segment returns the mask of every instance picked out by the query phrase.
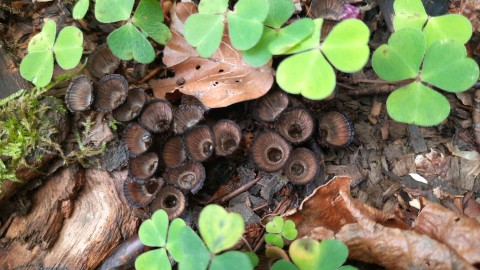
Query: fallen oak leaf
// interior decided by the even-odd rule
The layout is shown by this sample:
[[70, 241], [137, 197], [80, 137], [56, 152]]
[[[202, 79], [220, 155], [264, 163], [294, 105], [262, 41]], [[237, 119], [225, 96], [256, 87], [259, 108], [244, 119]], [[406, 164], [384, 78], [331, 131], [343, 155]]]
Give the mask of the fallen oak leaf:
[[359, 224], [347, 224], [336, 235], [337, 239], [345, 243], [349, 249], [349, 258], [380, 265], [388, 269], [476, 269], [456, 253], [445, 245], [425, 235], [419, 234], [413, 231], [385, 227], [379, 224], [374, 224], [373, 228], [366, 229]]
[[181, 21], [187, 18], [186, 14], [193, 14], [196, 10], [189, 6], [185, 6], [180, 3], [171, 11], [180, 13], [178, 16], [172, 13], [172, 39], [165, 48], [163, 60], [166, 66], [175, 72], [175, 76], [171, 78], [149, 81], [154, 93], [157, 98], [164, 98], [166, 93], [170, 93], [178, 90], [185, 94], [194, 96], [206, 106], [212, 108], [224, 107], [235, 103], [258, 98], [266, 94], [273, 84], [273, 72], [271, 68], [271, 62], [264, 66], [258, 68], [254, 68], [245, 63], [240, 52], [232, 47], [227, 35], [224, 33], [219, 49], [209, 58], [201, 58], [185, 40], [179, 32], [183, 32]]
[[347, 176], [336, 176], [328, 183], [315, 189], [301, 204], [299, 208], [293, 211], [287, 212], [284, 218], [295, 222], [298, 232], [298, 238], [306, 236], [311, 236], [312, 231], [318, 227], [323, 227], [336, 233], [346, 224], [357, 223], [361, 223], [365, 226], [369, 224], [381, 223], [383, 225], [396, 228], [407, 229], [408, 225], [394, 214], [383, 212], [367, 205], [362, 202], [352, 198], [350, 194], [350, 187], [351, 177]]
[[426, 235], [438, 241], [443, 243], [450, 248], [455, 251], [472, 264], [480, 263], [480, 222], [468, 217], [454, 212], [438, 204], [430, 202], [423, 198], [421, 198], [422, 205], [425, 205], [416, 219], [413, 228], [415, 232]]

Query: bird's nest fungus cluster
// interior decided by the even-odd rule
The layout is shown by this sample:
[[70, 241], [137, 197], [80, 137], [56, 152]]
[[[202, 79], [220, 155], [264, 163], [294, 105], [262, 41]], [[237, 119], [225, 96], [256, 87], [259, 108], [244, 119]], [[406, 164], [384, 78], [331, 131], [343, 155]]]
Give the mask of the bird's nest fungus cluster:
[[344, 147], [352, 141], [354, 132], [352, 124], [345, 114], [337, 111], [313, 113], [294, 98], [283, 92], [273, 90], [262, 98], [246, 104], [249, 114], [243, 117], [250, 117], [257, 125], [252, 139], [245, 135], [245, 130], [233, 119], [222, 119], [226, 116], [208, 117], [216, 112], [206, 107], [193, 97], [184, 95], [178, 105], [173, 105], [168, 101], [151, 97], [142, 89], [130, 89], [127, 81], [122, 75], [112, 74], [117, 68], [120, 62], [106, 47], [100, 47], [91, 55], [88, 67], [90, 73], [96, 80], [95, 84], [84, 74], [72, 80], [65, 97], [66, 103], [70, 111], [77, 112], [93, 109], [102, 112], [110, 113], [115, 120], [126, 124], [121, 137], [124, 146], [128, 153], [128, 176], [124, 183], [124, 195], [130, 205], [136, 208], [150, 206], [151, 210], [164, 209], [169, 213], [169, 218], [177, 217], [182, 213], [186, 205], [186, 194], [199, 192], [206, 180], [206, 171], [203, 163], [219, 157], [232, 157], [236, 155], [248, 155], [258, 169], [267, 172], [282, 172], [294, 184], [300, 185], [308, 183], [318, 175], [319, 167], [318, 157], [309, 147], [312, 139], [324, 146]]

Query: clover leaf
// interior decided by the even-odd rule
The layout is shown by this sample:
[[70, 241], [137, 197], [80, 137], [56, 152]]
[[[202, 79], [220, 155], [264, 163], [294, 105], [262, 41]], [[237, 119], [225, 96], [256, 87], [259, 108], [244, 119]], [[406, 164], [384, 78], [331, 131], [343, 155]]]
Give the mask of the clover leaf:
[[75, 5], [73, 8], [72, 15], [73, 18], [78, 20], [79, 19], [83, 19], [87, 12], [89, 8], [89, 0], [79, 0]]
[[271, 270], [298, 270], [298, 266], [297, 268], [293, 263], [283, 259], [277, 261], [272, 265]]
[[449, 92], [458, 92], [467, 90], [479, 79], [479, 65], [472, 59], [468, 58], [466, 50], [462, 43], [456, 40], [449, 40], [437, 41], [425, 50], [425, 37], [422, 31], [412, 28], [404, 28], [392, 34], [387, 43], [381, 46], [372, 55], [372, 66], [380, 78], [389, 81], [397, 81], [407, 79], [415, 79], [417, 80], [396, 90], [387, 98], [387, 109], [390, 116], [396, 121], [425, 126], [439, 125], [448, 115], [450, 110], [450, 106], [447, 99], [424, 83], [427, 83]]
[[144, 35], [131, 23], [128, 23], [121, 27], [117, 29], [111, 33], [107, 38], [107, 42], [111, 50], [115, 55], [121, 59], [125, 60], [129, 60], [134, 59], [141, 63], [149, 63], [153, 61], [155, 57], [155, 52], [153, 48]]
[[133, 24], [143, 30], [150, 37], [158, 43], [161, 44], [167, 44], [172, 37], [172, 35], [169, 29], [163, 22], [164, 20], [163, 11], [159, 1], [155, 0], [142, 0], [139, 4], [137, 8], [133, 17]]
[[270, 52], [275, 55], [283, 54], [298, 44], [306, 38], [311, 35], [315, 27], [314, 21], [308, 18], [304, 18], [299, 20], [281, 29], [277, 33], [277, 37], [270, 43], [269, 48]]
[[393, 4], [395, 15], [393, 18], [393, 24], [395, 31], [397, 31], [403, 28], [415, 28], [421, 30], [428, 18], [428, 16], [421, 1], [422, 0], [396, 0]]
[[267, 16], [263, 24], [272, 28], [280, 28], [292, 15], [294, 13], [295, 7], [291, 0], [268, 0], [268, 5], [269, 7]]
[[205, 14], [197, 13], [189, 16], [185, 24], [184, 29], [184, 36], [187, 42], [191, 45], [195, 47], [200, 56], [205, 57], [210, 57], [218, 48], [221, 42], [224, 29], [223, 16], [219, 15]]
[[132, 11], [135, 0], [97, 0], [95, 4], [95, 16], [97, 20], [103, 23], [110, 23], [114, 22], [123, 21], [129, 19]]
[[263, 21], [267, 18], [269, 6], [269, 2], [266, 0], [239, 0], [234, 8], [234, 11], [229, 13], [227, 17], [229, 34], [232, 45], [239, 50], [246, 50], [251, 48], [256, 44], [257, 44], [261, 37], [263, 32]]
[[222, 270], [227, 269], [236, 270], [253, 269], [252, 263], [247, 255], [241, 252], [237, 251], [229, 251], [214, 257], [211, 262], [209, 269], [212, 270]]
[[223, 14], [228, 8], [228, 0], [207, 0], [205, 1], [200, 1], [198, 8], [199, 13], [204, 14], [208, 14], [212, 15], [217, 14]]
[[41, 32], [33, 37], [28, 44], [28, 53], [22, 61], [20, 65], [20, 73], [22, 77], [30, 81], [38, 87], [44, 87], [50, 82], [53, 75], [54, 53], [60, 67], [64, 69], [70, 69], [76, 66], [80, 61], [83, 51], [83, 33], [77, 28], [72, 26], [68, 26], [62, 29], [55, 42], [56, 28], [56, 23], [52, 20], [48, 20], [45, 24]]
[[297, 235], [297, 231], [294, 222], [290, 220], [284, 221], [282, 217], [276, 216], [273, 220], [267, 223], [266, 228], [267, 234], [265, 235], [265, 239], [266, 243], [282, 248], [283, 248], [284, 244], [283, 238], [290, 240], [294, 240]]
[[294, 240], [289, 249], [289, 254], [295, 264], [300, 270], [317, 269], [337, 269], [345, 262], [348, 255], [348, 247], [340, 241], [332, 239], [324, 240], [320, 243], [316, 240], [305, 238]]

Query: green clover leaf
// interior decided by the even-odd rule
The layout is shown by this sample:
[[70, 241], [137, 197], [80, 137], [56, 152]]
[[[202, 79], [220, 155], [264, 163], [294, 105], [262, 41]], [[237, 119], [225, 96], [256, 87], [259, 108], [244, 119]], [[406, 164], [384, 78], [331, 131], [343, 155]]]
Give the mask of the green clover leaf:
[[167, 270], [171, 270], [171, 265], [165, 249], [161, 248], [157, 249], [143, 253], [136, 258], [135, 263], [135, 269], [139, 270], [158, 269]]
[[22, 61], [20, 65], [20, 73], [22, 77], [30, 81], [38, 87], [44, 87], [50, 82], [53, 75], [54, 58], [52, 53], [47, 51], [48, 52], [32, 52], [26, 55]]
[[161, 210], [162, 211], [157, 211], [152, 215], [151, 219], [145, 220], [141, 225], [139, 229], [139, 237], [142, 243], [147, 246], [156, 247], [164, 247], [166, 243], [167, 238], [167, 234], [169, 223], [168, 216], [165, 211]]
[[342, 265], [345, 262], [348, 255], [348, 248], [341, 241], [335, 240], [324, 240], [320, 243], [314, 239], [303, 238], [294, 241], [288, 250], [294, 264], [301, 270], [320, 269], [336, 269]]
[[297, 237], [298, 233], [295, 224], [292, 220], [289, 220], [285, 221], [282, 231], [282, 236], [289, 240], [293, 240]]
[[229, 213], [224, 209], [217, 205], [208, 205], [201, 211], [199, 218], [199, 230], [201, 235], [207, 246], [212, 253], [218, 253], [235, 245], [240, 239], [244, 230], [244, 224], [242, 216], [237, 213]]
[[274, 28], [279, 28], [293, 15], [295, 7], [291, 0], [268, 0], [269, 6], [269, 10], [266, 18], [264, 22], [265, 25]]
[[284, 225], [284, 222], [283, 218], [279, 216], [275, 216], [274, 219], [267, 223], [266, 227], [266, 231], [270, 233], [281, 233]]
[[275, 262], [272, 266], [271, 270], [298, 270], [298, 268], [292, 263], [286, 260], [282, 259]]
[[204, 270], [208, 267], [210, 260], [211, 255], [207, 248], [198, 235], [190, 228], [190, 227], [186, 226], [181, 229], [180, 236], [181, 241], [178, 247], [179, 251], [183, 253], [181, 257], [177, 260], [179, 263], [179, 270]]
[[82, 19], [83, 19], [87, 12], [89, 8], [89, 1], [91, 0], [79, 0], [75, 5], [73, 8], [72, 15], [73, 18], [77, 20]]
[[368, 45], [368, 42], [370, 34], [368, 27], [360, 20], [356, 19], [348, 19], [341, 22], [335, 26], [325, 39], [321, 46], [322, 51], [333, 66], [343, 72], [351, 73], [360, 70], [367, 63], [370, 53]]
[[272, 245], [276, 246], [280, 248], [283, 248], [284, 246], [284, 242], [282, 236], [282, 235], [274, 233], [267, 233], [265, 236], [265, 242]]
[[258, 43], [262, 35], [264, 27], [263, 22], [266, 18], [268, 14], [269, 6], [268, 0], [239, 0], [235, 6], [233, 12], [231, 12], [227, 15], [228, 23], [228, 29], [231, 43], [237, 50], [248, 50]]
[[95, 4], [95, 16], [97, 20], [103, 23], [110, 23], [114, 22], [123, 21], [129, 19], [132, 11], [135, 0], [97, 0]]
[[56, 29], [56, 24], [54, 20], [50, 20], [46, 21], [40, 33], [34, 36], [30, 41], [28, 45], [28, 51], [29, 53], [34, 52], [41, 52], [51, 50], [53, 46], [55, 41]]
[[395, 13], [393, 20], [393, 24], [395, 31], [405, 28], [414, 28], [420, 30], [422, 30], [423, 27], [428, 18], [428, 16], [421, 1], [419, 0], [396, 0], [393, 5]]
[[241, 252], [237, 251], [229, 251], [222, 254], [215, 256], [212, 260], [209, 269], [212, 270], [222, 270], [226, 269], [233, 270], [246, 270], [254, 268], [251, 261], [247, 255]]
[[189, 16], [184, 26], [184, 36], [189, 44], [195, 47], [200, 56], [205, 57], [210, 57], [218, 48], [221, 42], [224, 29], [223, 15], [201, 14], [199, 13]]
[[66, 69], [72, 69], [79, 63], [82, 56], [83, 50], [83, 33], [78, 28], [71, 26], [67, 26], [61, 30], [58, 36], [53, 50], [55, 54], [57, 62], [61, 68]]
[[275, 55], [283, 54], [301, 42], [313, 33], [315, 26], [314, 21], [308, 18], [304, 18], [299, 20], [279, 30], [276, 38], [270, 43], [269, 48], [270, 52]]
[[163, 11], [159, 1], [153, 0], [141, 0], [134, 14], [133, 19], [133, 24], [142, 29], [146, 33], [154, 40], [160, 44], [167, 44], [172, 37], [172, 35], [168, 27], [163, 23], [164, 19], [163, 15]]
[[381, 78], [387, 81], [397, 81], [410, 78], [415, 78], [418, 74], [423, 58], [425, 50], [425, 39], [423, 33], [419, 30], [411, 28], [405, 28], [391, 34], [387, 44], [382, 45], [373, 53], [372, 60], [372, 65], [374, 70], [379, 76]]
[[433, 17], [429, 19], [423, 31], [425, 35], [427, 46], [428, 47], [432, 44], [437, 41], [451, 39], [457, 40], [464, 45], [471, 37], [472, 33], [472, 26], [469, 20], [465, 17], [461, 15], [457, 14], [450, 14], [437, 17]]
[[199, 13], [204, 14], [208, 14], [212, 15], [217, 14], [223, 14], [228, 8], [228, 0], [201, 0], [199, 4], [198, 9]]
[[112, 52], [118, 57], [123, 60], [129, 60], [134, 59], [141, 63], [149, 63], [153, 61], [155, 57], [155, 52], [152, 46], [141, 32], [131, 23], [127, 23], [120, 28], [112, 32], [107, 38], [107, 42]]
[[277, 31], [274, 29], [268, 27], [264, 27], [262, 36], [259, 41], [255, 46], [250, 49], [243, 51], [242, 52], [243, 59], [250, 65], [254, 67], [264, 66], [272, 58], [272, 54], [269, 49], [269, 45], [277, 36]]
[[185, 240], [181, 238], [181, 233], [183, 229], [183, 228], [187, 226], [183, 220], [179, 218], [176, 218], [172, 220], [172, 221], [169, 228], [167, 241], [165, 247], [175, 260], [178, 261], [182, 260], [183, 252], [182, 246], [181, 242], [189, 239], [185, 239]]
[[311, 35], [302, 41], [291, 49], [285, 52], [285, 54], [291, 54], [295, 53], [302, 52], [319, 47], [320, 43], [321, 28], [323, 24], [323, 19], [321, 18], [316, 18], [318, 19], [313, 20], [314, 24], [314, 29]]

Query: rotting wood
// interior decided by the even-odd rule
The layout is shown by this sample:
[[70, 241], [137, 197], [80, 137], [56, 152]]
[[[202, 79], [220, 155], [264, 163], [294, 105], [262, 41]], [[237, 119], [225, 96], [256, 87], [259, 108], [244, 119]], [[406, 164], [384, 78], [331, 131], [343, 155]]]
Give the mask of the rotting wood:
[[32, 208], [26, 216], [17, 216], [3, 229], [5, 233], [0, 237], [0, 265], [5, 269], [37, 269], [41, 268], [62, 269], [95, 269], [109, 253], [125, 239], [135, 233], [138, 227], [139, 221], [134, 215], [132, 209], [127, 206], [119, 196], [122, 184], [127, 175], [126, 171], [116, 172], [111, 175], [107, 172], [98, 170], [82, 170], [76, 171], [70, 167], [61, 170], [48, 179], [32, 196]]
[[4, 44], [0, 39], [0, 67], [2, 67], [0, 70], [0, 98], [4, 98], [16, 92], [21, 89], [26, 89], [31, 87], [28, 82], [20, 76], [19, 71], [15, 64], [13, 62], [11, 58], [5, 51], [3, 48]]

